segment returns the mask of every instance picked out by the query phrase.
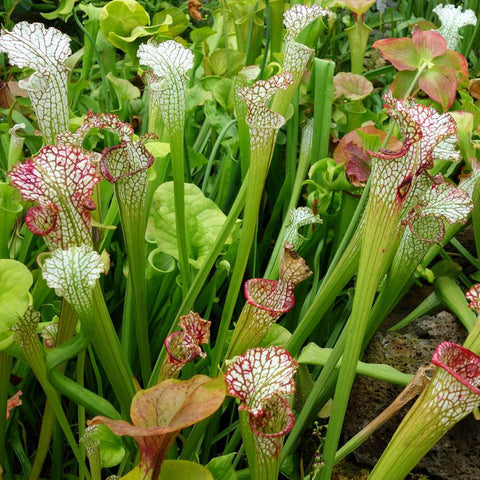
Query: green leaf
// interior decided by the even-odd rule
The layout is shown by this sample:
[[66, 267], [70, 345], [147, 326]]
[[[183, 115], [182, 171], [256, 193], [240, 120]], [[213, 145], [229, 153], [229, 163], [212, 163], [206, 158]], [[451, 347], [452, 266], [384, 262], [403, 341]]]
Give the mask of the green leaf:
[[276, 346], [286, 347], [286, 346], [292, 335], [290, 331], [284, 327], [278, 324], [272, 324], [264, 338], [260, 342], [259, 346], [263, 347]]
[[245, 65], [245, 53], [234, 50], [229, 50], [227, 54], [227, 49], [217, 49], [206, 59], [211, 70], [213, 75], [224, 76], [227, 72], [227, 57], [230, 64], [231, 70], [231, 74], [234, 75], [238, 73]]
[[166, 18], [165, 24], [150, 26], [150, 18], [143, 6], [134, 0], [113, 0], [103, 7], [99, 17], [100, 27], [103, 36], [114, 46], [129, 54], [133, 60], [136, 58], [136, 51], [140, 42], [141, 37], [149, 36], [168, 31], [168, 23], [171, 23], [171, 17]]
[[6, 183], [0, 182], [0, 232], [2, 232], [2, 240], [0, 240], [0, 257], [8, 257], [8, 242], [10, 237], [9, 232], [11, 232], [17, 215], [22, 211], [22, 207], [20, 203], [16, 202], [13, 198], [14, 189]]
[[166, 142], [156, 141], [152, 141], [145, 144], [146, 147], [152, 155], [156, 158], [163, 158], [167, 156], [170, 152], [170, 144]]
[[[214, 202], [206, 197], [198, 187], [192, 184], [185, 184], [185, 210], [188, 214], [186, 220], [186, 228], [189, 245], [188, 255], [190, 264], [195, 268], [199, 269], [209, 253], [225, 221], [226, 217]], [[179, 256], [177, 246], [174, 197], [173, 190], [173, 182], [166, 182], [158, 187], [154, 194], [152, 207], [149, 216], [147, 230], [147, 241], [157, 244], [160, 249], [178, 260]], [[226, 244], [230, 243], [232, 238], [228, 238]]]
[[65, 21], [71, 16], [74, 5], [78, 0], [61, 0], [57, 9], [51, 12], [47, 13], [41, 13], [42, 16], [48, 20], [53, 20], [59, 18]]
[[[160, 475], [158, 476], [158, 480], [170, 480], [174, 479], [189, 480], [218, 480], [216, 477], [214, 478], [209, 470], [201, 465], [196, 463], [184, 460], [165, 460], [162, 464]], [[122, 480], [144, 480], [145, 476], [145, 472], [138, 466], [120, 479]], [[236, 477], [230, 477], [233, 479]]]
[[203, 106], [207, 100], [212, 100], [212, 92], [205, 90], [200, 82], [196, 82], [192, 88], [187, 89], [186, 104], [186, 111], [189, 112], [198, 106]]
[[123, 446], [122, 440], [107, 427], [103, 425], [97, 425], [89, 434], [90, 437], [98, 440], [99, 444], [102, 468], [108, 468], [113, 467], [121, 463], [125, 455], [125, 449]]
[[197, 28], [191, 31], [190, 36], [191, 40], [194, 45], [198, 45], [199, 44], [209, 37], [216, 34], [217, 32], [210, 27], [206, 26], [205, 27]]
[[236, 453], [234, 452], [229, 454], [214, 458], [206, 465], [206, 468], [212, 473], [215, 480], [237, 480], [237, 475], [232, 465]]
[[227, 111], [233, 112], [235, 91], [234, 84], [234, 80], [227, 78], [222, 78], [212, 87], [212, 92], [216, 101]]
[[192, 480], [215, 480], [210, 470], [199, 464], [184, 460], [167, 460], [162, 464], [162, 468], [158, 480], [169, 480], [173, 479]]
[[33, 282], [32, 275], [26, 266], [20, 262], [8, 259], [0, 259], [0, 333], [10, 329], [19, 319], [25, 312], [29, 304], [30, 299], [29, 290]]
[[399, 71], [395, 77], [390, 87], [392, 91], [392, 95], [396, 98], [400, 98], [404, 97], [408, 90], [416, 75], [416, 71], [403, 70], [405, 71]]
[[[383, 364], [370, 364], [359, 361], [356, 369], [357, 373], [390, 383], [406, 386], [412, 379], [412, 375], [402, 373], [389, 365]], [[302, 350], [298, 359], [298, 363], [305, 364], [323, 366], [325, 365], [331, 353], [332, 349], [328, 348], [322, 348], [314, 343], [308, 343]]]
[[201, 153], [195, 151], [192, 147], [188, 146], [187, 147], [187, 156], [188, 154], [189, 165], [191, 169], [200, 167], [204, 165], [208, 164], [208, 158], [204, 155]]
[[189, 20], [185, 14], [181, 9], [174, 7], [169, 7], [171, 8], [166, 8], [155, 14], [152, 21], [152, 25], [168, 25], [168, 29], [165, 31], [162, 30], [162, 36], [166, 36], [169, 38], [173, 38], [181, 34], [189, 25]]
[[127, 37], [136, 27], [149, 25], [150, 21], [149, 15], [145, 10], [143, 6], [134, 0], [113, 0], [104, 6], [100, 15], [100, 27], [105, 38], [109, 38], [110, 33], [114, 32], [117, 36]]
[[128, 107], [131, 101], [140, 97], [141, 93], [138, 87], [132, 85], [129, 81], [122, 78], [118, 78], [114, 76], [110, 71], [106, 76], [107, 80], [111, 83], [114, 88], [118, 101], [119, 105], [119, 109], [123, 109], [124, 107]]
[[424, 72], [419, 81], [420, 88], [431, 98], [441, 104], [444, 111], [449, 109], [452, 105], [456, 95], [457, 85], [456, 75], [454, 70], [448, 67], [442, 66], [437, 66]]

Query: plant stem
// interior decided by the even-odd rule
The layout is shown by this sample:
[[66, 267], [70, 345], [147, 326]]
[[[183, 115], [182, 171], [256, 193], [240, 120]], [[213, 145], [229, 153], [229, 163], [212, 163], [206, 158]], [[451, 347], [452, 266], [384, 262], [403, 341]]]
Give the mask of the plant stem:
[[212, 353], [211, 375], [215, 375], [225, 344], [226, 336], [245, 271], [256, 230], [259, 209], [266, 177], [275, 142], [277, 129], [263, 129], [259, 136], [263, 136], [261, 141], [257, 140], [253, 142], [250, 157], [251, 161], [248, 176], [247, 193], [244, 214], [243, 226], [241, 234], [235, 263], [226, 297], [216, 341], [215, 347]]
[[46, 371], [45, 360], [41, 349], [41, 345], [38, 339], [37, 334], [30, 326], [22, 326], [21, 332], [15, 333], [21, 335], [22, 339], [19, 343], [27, 361], [34, 374], [44, 391], [60, 426], [79, 465], [84, 464], [84, 460], [77, 445], [77, 443], [71, 430], [58, 395], [56, 391], [48, 381]]
[[131, 401], [136, 391], [133, 380], [133, 375], [130, 367], [123, 354], [117, 334], [111, 320], [100, 286], [99, 287], [98, 281], [93, 291], [93, 302], [95, 307], [96, 317], [96, 325], [95, 334], [92, 341], [95, 352], [99, 359], [106, 373], [121, 407], [123, 415], [127, 416], [129, 413]]
[[[151, 365], [147, 303], [147, 297], [145, 275], [145, 230], [146, 226], [145, 213], [144, 209], [134, 211], [128, 208], [124, 208], [123, 202], [118, 200], [123, 197], [116, 194], [119, 208], [121, 222], [124, 235], [129, 269], [129, 280], [130, 284], [126, 294], [132, 293], [134, 309], [128, 308], [129, 315], [127, 315], [128, 319], [134, 322], [136, 328], [137, 344], [137, 351], [139, 356], [143, 382], [145, 384], [147, 383], [151, 373]], [[127, 307], [131, 305], [126, 301]]]
[[[42, 418], [42, 424], [34, 460], [28, 480], [37, 480], [41, 473], [49, 448], [51, 440], [55, 418], [55, 414], [52, 408], [50, 401], [47, 399], [44, 410], [44, 414]], [[74, 335], [78, 319], [74, 309], [66, 300], [62, 300], [57, 336], [56, 341], [56, 346], [68, 341]], [[66, 363], [65, 363], [56, 368], [63, 374], [66, 368]]]
[[[168, 333], [169, 334], [175, 330], [179, 317], [187, 313], [192, 308], [196, 298], [204, 285], [209, 273], [222, 249], [236, 222], [245, 203], [248, 178], [248, 173], [243, 182], [233, 205], [232, 206], [223, 226], [208, 256], [204, 261], [182, 303], [175, 316], [175, 320], [172, 325]], [[157, 377], [165, 355], [165, 351], [163, 348], [157, 360], [148, 386], [153, 386], [157, 381]]]
[[368, 202], [365, 223], [365, 234], [363, 239], [356, 285], [356, 290], [353, 302], [351, 318], [347, 324], [347, 334], [345, 348], [345, 353], [340, 369], [324, 450], [325, 467], [319, 472], [319, 479], [326, 480], [331, 477], [335, 454], [351, 389], [355, 375], [356, 366], [359, 359], [365, 333], [368, 324], [369, 314], [378, 285], [388, 266], [393, 253], [392, 246], [396, 244], [396, 239], [398, 216], [391, 213], [389, 203], [385, 205], [380, 202]]
[[191, 281], [190, 268], [188, 257], [188, 240], [186, 231], [185, 214], [184, 185], [184, 151], [183, 128], [170, 131], [171, 158], [172, 163], [174, 186], [175, 217], [177, 242], [179, 258], [179, 264], [182, 281], [182, 287], [183, 297], [185, 297], [189, 290]]
[[[304, 342], [314, 329], [331, 306], [335, 299], [355, 273], [357, 268], [359, 256], [359, 245], [358, 238], [356, 235], [350, 243], [342, 256], [331, 273], [325, 278], [314, 299], [287, 343], [286, 348], [292, 355], [297, 356]], [[294, 430], [299, 422], [298, 419], [294, 428]], [[291, 432], [289, 439], [293, 436]]]
[[278, 478], [280, 464], [279, 463], [279, 455], [275, 456], [270, 456], [270, 454], [262, 451], [256, 444], [255, 436], [250, 427], [249, 412], [239, 410], [239, 423], [248, 463], [251, 480], [277, 480]]
[[10, 383], [10, 374], [13, 361], [13, 357], [7, 353], [0, 351], [0, 465], [3, 469], [8, 479], [13, 478], [8, 459], [6, 447], [6, 418], [8, 394], [8, 387]]

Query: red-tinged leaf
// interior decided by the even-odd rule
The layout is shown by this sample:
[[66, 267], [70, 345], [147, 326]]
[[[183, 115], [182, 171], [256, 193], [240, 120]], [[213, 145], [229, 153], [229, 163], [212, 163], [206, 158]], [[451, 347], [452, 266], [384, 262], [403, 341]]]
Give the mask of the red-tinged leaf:
[[450, 68], [442, 66], [440, 67], [436, 67], [424, 72], [419, 81], [420, 88], [431, 98], [441, 104], [444, 111], [450, 108], [454, 101], [457, 89], [457, 82], [455, 72]]
[[98, 416], [88, 422], [89, 425], [104, 424], [116, 434], [122, 436], [126, 435], [134, 437], [139, 445], [141, 453], [139, 467], [140, 473], [144, 475], [153, 470], [153, 478], [157, 478], [162, 462], [175, 438], [182, 429], [197, 423], [213, 414], [221, 405], [225, 397], [225, 381], [223, 376], [212, 379], [203, 375], [197, 375], [186, 381], [167, 380], [149, 389], [137, 392], [132, 402], [130, 413], [133, 424], [120, 420], [113, 420], [102, 416]]
[[[390, 89], [394, 98], [404, 98], [416, 74], [416, 71], [408, 71], [404, 70], [406, 71], [401, 71], [397, 73], [394, 80], [390, 86]], [[415, 91], [418, 87], [413, 90]]]
[[480, 100], [480, 79], [476, 78], [478, 79], [471, 79], [469, 83], [468, 90], [470, 94], [474, 99], [479, 100]]
[[9, 419], [11, 410], [18, 406], [22, 405], [21, 395], [23, 394], [22, 390], [18, 390], [14, 395], [7, 400], [6, 418], [7, 420]]
[[194, 360], [197, 356], [206, 357], [206, 353], [202, 351], [201, 345], [209, 342], [210, 334], [210, 326], [211, 322], [203, 319], [197, 313], [191, 312], [189, 314], [181, 317], [179, 323], [183, 331], [176, 331], [165, 338], [164, 345], [168, 355], [164, 361], [159, 375], [159, 379], [175, 378], [186, 363]]
[[[480, 393], [479, 385], [480, 381], [480, 359], [475, 353], [460, 345], [446, 341], [437, 346], [432, 358], [431, 363], [449, 373], [453, 378], [444, 384], [442, 391], [445, 393], [452, 393], [452, 395], [439, 395], [439, 403], [463, 413], [463, 409], [471, 411], [473, 407], [478, 405]], [[461, 395], [461, 386], [465, 387], [465, 395]]]
[[359, 187], [365, 184], [370, 174], [371, 168], [369, 164], [370, 162], [370, 158], [362, 147], [352, 142], [350, 142], [345, 146], [344, 153], [347, 159], [345, 166], [345, 170], [350, 180], [353, 185]]
[[416, 30], [412, 36], [412, 43], [418, 55], [422, 60], [429, 61], [446, 53], [447, 49], [446, 41], [442, 35], [432, 30], [426, 31]]
[[362, 99], [368, 96], [373, 90], [373, 84], [363, 76], [351, 73], [341, 72], [334, 76], [334, 80], [335, 98], [338, 98], [343, 95], [348, 99], [353, 101]]
[[20, 191], [24, 199], [38, 202], [41, 208], [34, 210], [28, 217], [27, 224], [35, 234], [45, 235], [50, 249], [59, 248], [67, 249], [73, 245], [87, 244], [91, 242], [90, 220], [90, 211], [96, 207], [90, 197], [95, 186], [100, 180], [90, 155], [78, 147], [53, 145], [43, 147], [37, 155], [23, 164], [16, 164], [9, 173], [11, 181]]
[[291, 431], [294, 425], [295, 421], [294, 415], [287, 400], [281, 395], [274, 394], [265, 401], [263, 410], [257, 415], [250, 415], [250, 429], [255, 435], [255, 441], [257, 448], [272, 458], [278, 457], [281, 450], [284, 436]]
[[452, 69], [456, 73], [457, 79], [459, 83], [463, 83], [467, 81], [469, 76], [468, 68], [468, 64], [464, 56], [459, 53], [452, 50], [447, 50], [447, 52], [443, 55], [434, 59], [432, 62], [436, 67], [446, 67]]
[[349, 10], [358, 15], [364, 14], [375, 2], [375, 0], [344, 0], [342, 3], [344, 4], [345, 8], [349, 9]]
[[[362, 132], [371, 135], [378, 135], [381, 144], [383, 142], [386, 136], [386, 132], [377, 128], [372, 125], [366, 125], [358, 129], [348, 133], [342, 138], [335, 149], [333, 158], [338, 163], [346, 164], [348, 160], [348, 156], [345, 153], [345, 149], [350, 142], [361, 148], [365, 147], [360, 136], [357, 132]], [[393, 136], [391, 136], [386, 147], [385, 148], [392, 151], [401, 150], [402, 142]]]
[[414, 47], [411, 38], [404, 37], [396, 39], [384, 39], [376, 41], [373, 45], [373, 48], [377, 48], [385, 59], [391, 62], [397, 70], [403, 71], [404, 70], [408, 70], [412, 71], [418, 69], [421, 63], [421, 59]]

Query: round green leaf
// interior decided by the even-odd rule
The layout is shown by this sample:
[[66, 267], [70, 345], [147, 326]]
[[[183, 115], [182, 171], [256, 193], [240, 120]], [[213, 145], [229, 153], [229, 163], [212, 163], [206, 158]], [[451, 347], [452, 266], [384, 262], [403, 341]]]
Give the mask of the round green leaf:
[[182, 460], [165, 460], [162, 465], [161, 471], [158, 480], [169, 480], [173, 479], [192, 480], [215, 480], [212, 474], [208, 469], [201, 465], [193, 462]]
[[32, 275], [26, 266], [20, 262], [8, 259], [0, 259], [0, 333], [10, 329], [24, 313], [29, 304], [30, 297], [29, 290], [33, 282]]
[[94, 431], [88, 434], [92, 438], [99, 440], [100, 455], [102, 466], [102, 468], [108, 468], [113, 467], [121, 463], [125, 455], [125, 449], [123, 446], [122, 440], [107, 427], [103, 425], [97, 425]]
[[[195, 184], [185, 184], [185, 210], [188, 214], [186, 220], [186, 225], [188, 241], [188, 254], [190, 264], [195, 268], [199, 269], [210, 251], [225, 221], [226, 217], [217, 205], [211, 200], [205, 197], [201, 190]], [[159, 249], [177, 259], [179, 258], [177, 244], [173, 182], [166, 182], [159, 186], [154, 194], [153, 202], [148, 221], [147, 234], [147, 241], [157, 244]], [[230, 243], [232, 239], [228, 238], [226, 244]]]

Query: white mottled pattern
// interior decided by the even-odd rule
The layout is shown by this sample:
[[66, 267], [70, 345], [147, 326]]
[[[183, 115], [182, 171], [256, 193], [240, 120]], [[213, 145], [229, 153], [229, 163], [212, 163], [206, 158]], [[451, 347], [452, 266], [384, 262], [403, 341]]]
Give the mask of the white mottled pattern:
[[67, 93], [67, 76], [68, 70], [64, 64], [66, 60], [71, 53], [69, 37], [53, 27], [47, 28], [40, 23], [19, 22], [10, 32], [4, 30], [0, 36], [0, 52], [6, 52], [11, 63], [21, 68], [25, 66], [36, 71], [29, 79], [20, 81], [20, 86], [28, 91], [38, 120], [39, 126], [48, 142], [53, 143], [56, 135], [61, 132], [68, 130], [68, 121], [69, 117]]
[[473, 10], [469, 9], [463, 11], [460, 6], [456, 7], [450, 4], [446, 5], [438, 4], [432, 11], [437, 14], [440, 20], [441, 24], [440, 28], [437, 31], [445, 38], [448, 48], [454, 50], [457, 48], [459, 42], [462, 38], [459, 32], [459, 29], [468, 25], [476, 25], [477, 19]]
[[[55, 225], [58, 230], [58, 243], [57, 248], [67, 248], [73, 245], [79, 245], [91, 242], [90, 227], [90, 216], [89, 211], [95, 208], [91, 198], [94, 186], [101, 180], [95, 168], [91, 161], [90, 156], [77, 147], [51, 145], [43, 147], [38, 155], [28, 160], [23, 164], [17, 164], [9, 174], [11, 181], [20, 191], [24, 199], [38, 202], [43, 211], [42, 224], [51, 224], [55, 221], [46, 221], [45, 214], [49, 213], [56, 214]], [[35, 216], [39, 213], [34, 211]]]
[[265, 463], [270, 463], [272, 458], [278, 456], [281, 450], [283, 441], [283, 436], [290, 432], [294, 424], [294, 416], [287, 400], [282, 395], [274, 395], [265, 401], [263, 411], [257, 416], [250, 415], [250, 428], [255, 434], [254, 440], [256, 445], [257, 453], [261, 452], [259, 460]]
[[317, 18], [330, 14], [330, 11], [317, 5], [310, 7], [300, 4], [296, 4], [286, 11], [284, 15], [284, 23], [286, 30], [285, 40], [286, 42], [284, 60], [284, 71], [295, 73], [300, 73], [304, 71], [313, 52], [312, 49], [296, 41], [297, 36], [303, 29]]
[[153, 164], [154, 158], [146, 148], [140, 141], [136, 142], [129, 141], [113, 147], [103, 149], [100, 165], [102, 173], [107, 180], [115, 184], [118, 201], [127, 207], [126, 208], [138, 211], [145, 207], [146, 188], [147, 178], [147, 169]]
[[472, 352], [459, 345], [449, 342], [444, 342], [437, 347], [431, 362], [438, 367], [430, 383], [428, 391], [425, 396], [426, 403], [425, 408], [425, 414], [431, 414], [443, 428], [448, 429], [472, 411], [480, 402], [480, 392], [478, 388], [480, 384], [480, 358]]
[[[389, 115], [395, 119], [404, 138], [404, 145], [399, 151], [395, 152], [380, 149], [376, 152], [368, 152], [372, 159], [372, 195], [385, 204], [391, 204], [401, 207], [405, 202], [419, 174], [423, 171], [432, 167], [434, 158], [455, 161], [459, 161], [459, 153], [453, 149], [457, 141], [456, 130], [456, 124], [452, 116], [447, 113], [440, 114], [431, 107], [415, 103], [412, 99], [398, 100], [393, 98], [389, 90], [384, 97]], [[441, 144], [440, 151], [435, 149]]]
[[457, 187], [468, 193], [469, 196], [472, 197], [475, 186], [477, 182], [480, 178], [480, 163], [474, 159], [470, 159], [471, 165], [471, 170], [468, 174], [460, 176], [460, 181]]
[[228, 393], [233, 396], [240, 399], [242, 406], [254, 415], [259, 414], [264, 407], [264, 402], [275, 394], [287, 397], [295, 392], [295, 383], [293, 377], [297, 368], [297, 363], [286, 350], [280, 347], [273, 346], [268, 348], [252, 348], [242, 355], [235, 357], [228, 366], [226, 374]]
[[317, 215], [316, 216], [309, 207], [299, 207], [290, 211], [290, 221], [285, 230], [284, 241], [293, 244], [295, 251], [299, 248], [305, 239], [298, 231], [300, 227], [317, 223], [322, 223], [322, 219]]
[[267, 105], [268, 101], [278, 89], [285, 89], [292, 84], [292, 74], [288, 72], [282, 75], [275, 75], [266, 81], [262, 80], [257, 81], [250, 87], [243, 87], [238, 91], [238, 95], [245, 101], [247, 108], [246, 122], [250, 129], [251, 152], [268, 152], [272, 146], [271, 144], [275, 139], [275, 135], [272, 136], [272, 130], [276, 132], [286, 122], [283, 116], [269, 109]]
[[480, 284], [475, 284], [468, 290], [467, 291], [465, 295], [467, 300], [469, 301], [469, 307], [473, 310], [478, 314], [480, 314]]
[[308, 25], [316, 19], [322, 16], [328, 15], [331, 13], [328, 9], [320, 7], [319, 5], [308, 6], [300, 4], [295, 4], [284, 13], [284, 25], [287, 31], [286, 36], [286, 40], [295, 40], [299, 33]]
[[169, 131], [183, 129], [185, 110], [185, 99], [187, 80], [187, 72], [193, 68], [193, 54], [179, 43], [171, 40], [160, 43], [151, 41], [139, 47], [137, 54], [141, 64], [150, 67], [153, 71], [146, 77], [150, 91], [150, 100], [161, 112], [165, 124]]
[[54, 288], [57, 295], [63, 297], [78, 311], [86, 312], [90, 310], [91, 306], [91, 293], [96, 282], [104, 270], [103, 262], [99, 254], [90, 247], [85, 245], [78, 247], [72, 247], [67, 250], [56, 249], [44, 263], [42, 267], [42, 275], [49, 287]]

